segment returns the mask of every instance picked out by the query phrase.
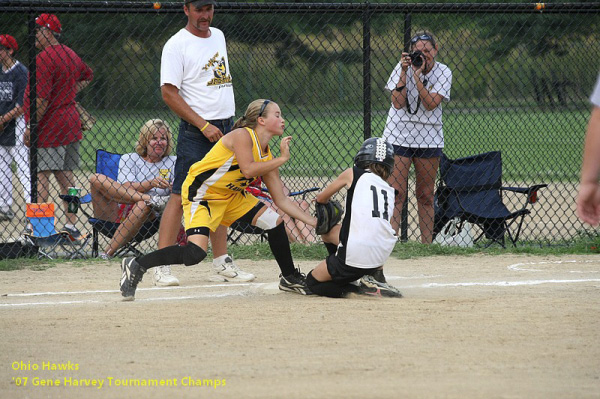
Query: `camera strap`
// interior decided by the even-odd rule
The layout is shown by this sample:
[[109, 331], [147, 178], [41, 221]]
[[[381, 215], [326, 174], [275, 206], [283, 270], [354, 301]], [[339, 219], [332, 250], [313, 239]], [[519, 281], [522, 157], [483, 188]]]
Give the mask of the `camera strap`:
[[[406, 102], [407, 110], [409, 114], [414, 115], [417, 113], [420, 106], [421, 101], [419, 93], [417, 93], [417, 104], [415, 109], [414, 112], [411, 111], [408, 93], [407, 92], [406, 98]], [[424, 86], [426, 86], [428, 82], [428, 79], [424, 79], [422, 83], [423, 83]]]

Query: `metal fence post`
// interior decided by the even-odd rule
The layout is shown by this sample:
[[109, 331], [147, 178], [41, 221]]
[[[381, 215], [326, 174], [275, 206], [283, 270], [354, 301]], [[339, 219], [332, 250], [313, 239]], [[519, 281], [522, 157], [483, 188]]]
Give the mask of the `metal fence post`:
[[363, 14], [363, 94], [364, 136], [365, 140], [371, 137], [371, 87], [371, 32], [370, 19], [371, 17], [370, 4], [367, 0], [364, 5]]

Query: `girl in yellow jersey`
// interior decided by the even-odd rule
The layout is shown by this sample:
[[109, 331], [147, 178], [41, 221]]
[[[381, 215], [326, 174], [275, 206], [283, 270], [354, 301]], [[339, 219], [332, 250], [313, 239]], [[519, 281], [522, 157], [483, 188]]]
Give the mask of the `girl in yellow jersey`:
[[182, 188], [182, 199], [185, 226], [189, 245], [167, 247], [138, 258], [131, 257], [123, 259], [120, 286], [124, 300], [133, 300], [137, 286], [146, 270], [153, 267], [170, 264], [184, 264], [188, 266], [198, 263], [206, 257], [209, 231], [214, 231], [220, 224], [228, 226], [237, 220], [259, 227], [267, 232], [269, 245], [281, 271], [279, 289], [309, 295], [304, 274], [294, 267], [289, 242], [282, 219], [275, 211], [265, 205], [245, 189], [257, 176], [262, 176], [275, 204], [285, 213], [314, 227], [317, 220], [305, 212], [284, 193], [284, 187], [279, 175], [278, 168], [290, 159], [290, 135], [281, 139], [280, 156], [274, 158], [268, 145], [272, 137], [284, 135], [285, 123], [278, 105], [274, 101], [260, 99], [250, 103], [243, 117], [236, 121], [233, 131], [221, 138], [204, 158], [191, 166]]

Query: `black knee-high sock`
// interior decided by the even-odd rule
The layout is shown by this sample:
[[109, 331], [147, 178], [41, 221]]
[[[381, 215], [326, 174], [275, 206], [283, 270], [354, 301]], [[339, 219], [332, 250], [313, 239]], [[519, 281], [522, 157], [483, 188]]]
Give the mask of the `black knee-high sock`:
[[154, 267], [171, 264], [182, 264], [189, 266], [201, 262], [207, 255], [205, 251], [199, 246], [189, 241], [188, 244], [184, 246], [173, 245], [153, 252], [149, 254], [140, 257], [136, 259], [140, 266], [145, 270]]
[[337, 250], [337, 246], [331, 243], [324, 242], [324, 246], [325, 245], [327, 250], [329, 254], [330, 255], [335, 254]]
[[340, 286], [332, 281], [320, 282], [314, 278], [311, 270], [306, 278], [306, 282], [308, 287], [312, 293], [317, 295], [324, 296], [332, 298], [341, 298], [346, 295], [346, 291]]
[[266, 231], [270, 248], [278, 264], [283, 276], [288, 276], [294, 274], [294, 266], [288, 237], [283, 223], [281, 223], [274, 228]]
[[163, 248], [142, 256], [136, 259], [140, 266], [146, 270], [150, 268], [164, 265], [177, 264], [183, 264], [183, 247], [176, 245], [167, 247]]

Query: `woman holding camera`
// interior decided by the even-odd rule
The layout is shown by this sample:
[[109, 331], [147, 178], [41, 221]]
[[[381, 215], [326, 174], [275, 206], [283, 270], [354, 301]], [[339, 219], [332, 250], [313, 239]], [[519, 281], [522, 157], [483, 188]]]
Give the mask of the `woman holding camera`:
[[398, 192], [392, 225], [397, 232], [400, 224], [402, 207], [406, 198], [409, 170], [413, 163], [415, 168], [419, 223], [422, 243], [431, 243], [434, 223], [434, 184], [444, 143], [442, 124], [442, 101], [449, 101], [452, 79], [452, 71], [445, 65], [435, 61], [438, 51], [438, 47], [432, 33], [424, 32], [413, 37], [410, 42], [411, 53], [403, 52], [401, 59], [390, 76], [386, 88], [391, 91], [391, 104], [383, 136], [394, 147], [395, 157], [395, 166], [389, 182]]

